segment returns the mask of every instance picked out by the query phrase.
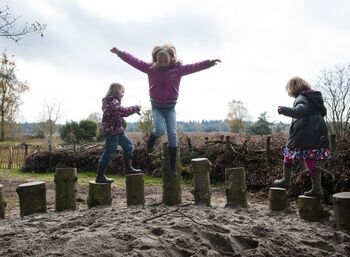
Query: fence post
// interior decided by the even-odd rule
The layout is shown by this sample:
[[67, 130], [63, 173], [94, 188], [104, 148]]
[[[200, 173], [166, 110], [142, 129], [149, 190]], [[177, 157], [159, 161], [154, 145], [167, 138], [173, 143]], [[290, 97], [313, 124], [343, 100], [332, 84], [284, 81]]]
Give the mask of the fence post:
[[12, 169], [13, 159], [13, 150], [12, 145], [9, 145], [9, 154], [8, 165], [8, 169]]
[[270, 161], [271, 155], [271, 136], [267, 136], [266, 145], [266, 157], [267, 165]]

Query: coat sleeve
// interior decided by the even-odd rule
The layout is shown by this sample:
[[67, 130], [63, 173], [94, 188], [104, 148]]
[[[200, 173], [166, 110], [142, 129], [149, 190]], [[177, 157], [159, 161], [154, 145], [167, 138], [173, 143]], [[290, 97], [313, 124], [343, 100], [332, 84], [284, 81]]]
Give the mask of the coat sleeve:
[[211, 61], [210, 60], [206, 60], [204, 61], [203, 61], [191, 64], [183, 65], [180, 66], [180, 73], [182, 76], [190, 74], [201, 71], [202, 70], [209, 68], [212, 66], [213, 66]]
[[118, 56], [124, 61], [135, 68], [145, 73], [148, 73], [152, 64], [150, 63], [148, 63], [139, 59], [124, 51], [119, 53]]
[[103, 104], [102, 109], [105, 114], [105, 116], [113, 116], [117, 115], [122, 117], [126, 117], [131, 115], [140, 111], [140, 107], [136, 105], [135, 106], [127, 107], [120, 106], [120, 102], [115, 98], [114, 99], [110, 99], [105, 101]]
[[311, 112], [310, 108], [307, 102], [302, 99], [297, 99], [295, 103], [293, 108], [288, 107], [284, 107], [284, 106], [280, 108], [279, 113], [286, 116], [293, 118], [297, 118], [296, 119], [304, 117], [310, 114]]
[[122, 117], [126, 117], [131, 115], [140, 111], [140, 107], [135, 105], [136, 106], [127, 107], [117, 106], [116, 110], [116, 114]]

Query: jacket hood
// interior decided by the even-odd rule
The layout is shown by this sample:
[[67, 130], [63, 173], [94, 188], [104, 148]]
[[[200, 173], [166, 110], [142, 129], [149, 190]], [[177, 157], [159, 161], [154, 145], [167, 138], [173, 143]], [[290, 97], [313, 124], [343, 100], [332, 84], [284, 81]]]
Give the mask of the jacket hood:
[[324, 105], [324, 101], [322, 95], [320, 91], [308, 91], [304, 92], [301, 92], [300, 94], [305, 97], [313, 108], [320, 113], [321, 116], [326, 116], [327, 112], [327, 111]]

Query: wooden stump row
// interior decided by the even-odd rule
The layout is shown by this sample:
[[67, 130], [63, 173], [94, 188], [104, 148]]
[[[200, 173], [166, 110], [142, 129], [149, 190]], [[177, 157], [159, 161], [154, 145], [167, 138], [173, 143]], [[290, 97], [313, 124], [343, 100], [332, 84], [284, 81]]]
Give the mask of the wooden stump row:
[[[56, 171], [54, 181], [56, 185], [56, 211], [71, 210], [76, 210], [76, 196], [77, 170], [74, 168], [57, 168]], [[20, 212], [21, 217], [35, 213], [46, 213], [46, 189], [45, 182], [39, 181], [35, 181], [19, 185], [16, 190], [19, 196]], [[248, 194], [245, 182], [245, 170], [243, 166], [236, 168], [230, 168], [225, 170], [225, 190], [227, 201], [227, 206], [248, 208]], [[211, 202], [210, 177], [210, 162], [205, 158], [191, 159], [193, 175], [193, 188], [191, 192], [194, 196], [195, 204], [210, 206]], [[180, 172], [175, 176], [169, 173], [167, 154], [163, 154], [162, 170], [163, 174], [163, 201], [165, 205], [173, 206], [181, 203], [181, 179]], [[333, 195], [332, 199], [334, 207], [335, 219], [337, 229], [350, 231], [350, 192], [341, 192]], [[304, 220], [311, 222], [316, 222], [321, 220], [324, 216], [324, 212], [323, 207], [319, 198], [302, 195], [298, 197], [298, 207], [299, 217]], [[138, 174], [131, 174], [126, 176], [126, 188], [127, 206], [145, 205], [144, 184], [144, 176], [142, 172]], [[87, 202], [89, 208], [99, 205], [111, 205], [112, 200], [111, 193], [111, 183], [97, 183], [90, 180]], [[274, 187], [269, 188], [269, 206], [272, 211], [282, 211], [289, 206], [289, 198], [286, 189]], [[0, 219], [4, 219], [6, 203], [3, 198], [3, 185], [0, 185]], [[167, 145], [163, 144], [163, 151], [167, 153]], [[179, 172], [181, 167], [177, 167]]]

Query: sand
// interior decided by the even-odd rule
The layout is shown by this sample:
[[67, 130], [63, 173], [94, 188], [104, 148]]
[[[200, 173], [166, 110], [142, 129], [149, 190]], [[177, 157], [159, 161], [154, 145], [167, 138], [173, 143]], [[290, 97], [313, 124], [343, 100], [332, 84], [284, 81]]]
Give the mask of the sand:
[[126, 207], [125, 198], [125, 189], [113, 186], [113, 198], [112, 206], [102, 206], [88, 209], [85, 202], [86, 196], [86, 186], [78, 191], [78, 209], [74, 211], [54, 212], [53, 185], [49, 183], [47, 192], [48, 200], [48, 213], [42, 214], [35, 214], [20, 218], [16, 208], [11, 210], [6, 219], [0, 221], [0, 256], [12, 257], [29, 256], [40, 256], [44, 257], [55, 256], [133, 256], [137, 257], [148, 256], [160, 257], [165, 256], [181, 256], [185, 257], [216, 256], [291, 256], [295, 257], [300, 256], [350, 256], [350, 232], [337, 231], [335, 227], [332, 206], [326, 206], [326, 217], [320, 222], [307, 222], [299, 219], [294, 201], [287, 210], [280, 212], [271, 212], [268, 206], [267, 199], [258, 194], [249, 194], [249, 208], [225, 208], [225, 197], [223, 191], [219, 189], [214, 190], [212, 198], [212, 207], [196, 206], [192, 204], [193, 198], [190, 192], [190, 187], [185, 189], [182, 196], [183, 202], [181, 206], [173, 207], [167, 207], [161, 204], [161, 187], [146, 187], [146, 207]]

